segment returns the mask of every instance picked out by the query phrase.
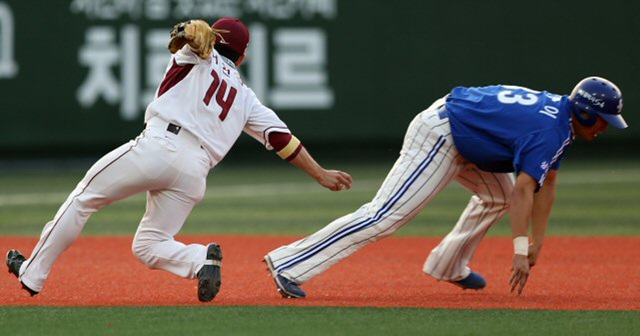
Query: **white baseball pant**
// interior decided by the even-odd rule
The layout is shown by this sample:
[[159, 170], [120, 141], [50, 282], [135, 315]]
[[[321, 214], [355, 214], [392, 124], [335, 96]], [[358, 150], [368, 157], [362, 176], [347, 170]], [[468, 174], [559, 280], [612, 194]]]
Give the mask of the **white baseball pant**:
[[52, 221], [46, 223], [40, 238], [29, 259], [21, 265], [20, 280], [32, 290], [40, 292], [51, 269], [58, 258], [77, 238], [91, 214], [112, 203], [147, 190], [147, 209], [140, 223], [132, 245], [133, 255], [150, 268], [163, 269], [181, 277], [193, 279], [206, 260], [206, 247], [198, 244], [184, 245], [173, 238], [180, 230], [192, 209], [205, 196], [206, 178], [210, 168], [210, 159], [195, 137], [183, 129], [177, 134], [167, 131], [168, 123], [158, 118], [148, 120], [146, 129], [135, 139], [110, 152], [94, 164], [60, 208]]
[[352, 213], [339, 218], [315, 233], [303, 239], [268, 253], [276, 272], [299, 284], [303, 284], [363, 247], [393, 233], [416, 216], [430, 201], [454, 179], [474, 194], [454, 228], [432, 252], [424, 265], [423, 271], [437, 279], [455, 281], [465, 278], [470, 272], [468, 265], [478, 245], [485, 234], [506, 212], [508, 200], [515, 182], [512, 174], [484, 172], [463, 159], [454, 146], [448, 119], [443, 113], [444, 97], [434, 103], [431, 107], [417, 115], [408, 127], [400, 154], [373, 200]]

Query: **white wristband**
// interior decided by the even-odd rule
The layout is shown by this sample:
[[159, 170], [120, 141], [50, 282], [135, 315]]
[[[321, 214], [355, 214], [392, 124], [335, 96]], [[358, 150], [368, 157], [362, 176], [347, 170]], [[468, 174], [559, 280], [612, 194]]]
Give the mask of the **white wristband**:
[[514, 249], [514, 254], [528, 256], [528, 248], [529, 244], [527, 236], [518, 236], [513, 239]]

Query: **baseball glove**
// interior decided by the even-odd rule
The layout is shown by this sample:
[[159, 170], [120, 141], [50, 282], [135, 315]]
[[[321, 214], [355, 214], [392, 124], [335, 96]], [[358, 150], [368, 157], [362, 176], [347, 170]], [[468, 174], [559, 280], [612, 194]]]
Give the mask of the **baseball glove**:
[[174, 26], [171, 31], [171, 37], [168, 48], [172, 54], [181, 49], [185, 44], [189, 44], [190, 48], [202, 59], [208, 59], [211, 55], [214, 45], [215, 45], [216, 35], [220, 36], [220, 33], [225, 33], [229, 31], [211, 28], [208, 23], [202, 20], [190, 20], [188, 21], [179, 23]]

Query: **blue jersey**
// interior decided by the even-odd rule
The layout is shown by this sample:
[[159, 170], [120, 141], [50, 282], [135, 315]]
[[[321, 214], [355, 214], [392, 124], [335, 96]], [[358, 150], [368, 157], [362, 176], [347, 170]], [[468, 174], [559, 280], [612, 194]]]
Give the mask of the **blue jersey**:
[[467, 160], [475, 164], [482, 170], [493, 172], [525, 172], [538, 182], [538, 188], [542, 186], [549, 169], [558, 169], [560, 160], [566, 148], [573, 140], [568, 97], [547, 92], [540, 92], [517, 86], [496, 85], [484, 87], [455, 87], [446, 100], [446, 107], [449, 117], [454, 142], [461, 155]]

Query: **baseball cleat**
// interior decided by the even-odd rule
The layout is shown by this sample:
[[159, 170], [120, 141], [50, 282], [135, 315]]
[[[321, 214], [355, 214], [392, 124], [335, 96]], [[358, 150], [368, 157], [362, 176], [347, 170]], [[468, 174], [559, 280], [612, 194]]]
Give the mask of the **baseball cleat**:
[[7, 251], [6, 258], [6, 264], [10, 273], [11, 273], [18, 278], [19, 278], [19, 271], [21, 266], [26, 259], [18, 250], [14, 249]]
[[298, 284], [291, 280], [275, 272], [272, 262], [268, 255], [264, 257], [264, 261], [266, 264], [270, 273], [274, 280], [279, 292], [283, 298], [306, 298], [306, 292], [300, 288]]
[[478, 290], [482, 289], [487, 285], [486, 281], [479, 273], [471, 272], [466, 278], [456, 281], [449, 281], [453, 284], [463, 289], [469, 289]]
[[[6, 257], [6, 264], [8, 268], [9, 273], [11, 273], [19, 279], [19, 272], [22, 265], [26, 259], [18, 250], [12, 249], [7, 252]], [[28, 292], [32, 297], [39, 293], [31, 289], [21, 282], [22, 288]]]
[[210, 243], [207, 248], [207, 257], [204, 266], [197, 272], [198, 284], [198, 299], [202, 302], [208, 302], [214, 299], [221, 287], [221, 268], [222, 252], [220, 246], [215, 243]]

